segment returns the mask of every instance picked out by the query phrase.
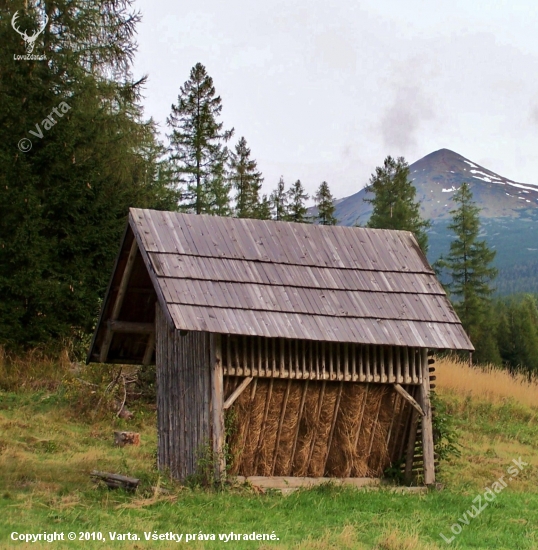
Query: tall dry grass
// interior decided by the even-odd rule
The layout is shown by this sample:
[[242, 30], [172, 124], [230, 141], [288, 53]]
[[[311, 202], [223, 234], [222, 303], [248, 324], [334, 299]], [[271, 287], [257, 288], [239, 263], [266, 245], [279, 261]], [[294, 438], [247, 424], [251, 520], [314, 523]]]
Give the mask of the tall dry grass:
[[512, 375], [508, 371], [489, 366], [482, 366], [470, 367], [465, 361], [452, 357], [437, 359], [435, 365], [436, 369], [437, 387], [440, 392], [447, 391], [455, 393], [465, 397], [469, 396], [497, 404], [512, 400], [524, 405], [534, 408], [538, 408], [538, 381], [529, 382], [528, 378], [520, 374]]
[[53, 355], [39, 348], [34, 348], [23, 353], [13, 354], [6, 352], [4, 348], [0, 345], [0, 390], [9, 391], [17, 391], [22, 389], [33, 390], [45, 389], [50, 390], [56, 389], [60, 384], [73, 365], [70, 359], [70, 353], [66, 348], [59, 353]]

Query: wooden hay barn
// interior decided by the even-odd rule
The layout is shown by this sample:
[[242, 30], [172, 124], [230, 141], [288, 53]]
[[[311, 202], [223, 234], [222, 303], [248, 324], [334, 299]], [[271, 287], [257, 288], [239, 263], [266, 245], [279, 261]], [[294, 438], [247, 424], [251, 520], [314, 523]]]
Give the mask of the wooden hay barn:
[[380, 477], [388, 466], [404, 463], [408, 479], [419, 471], [426, 485], [435, 481], [430, 382], [432, 349], [469, 350], [473, 348], [436, 277], [411, 232], [226, 218], [137, 209], [132, 210], [89, 354], [88, 361], [125, 364], [157, 365], [158, 465], [180, 481], [196, 473], [199, 457], [210, 447], [217, 475], [313, 477], [361, 478]]

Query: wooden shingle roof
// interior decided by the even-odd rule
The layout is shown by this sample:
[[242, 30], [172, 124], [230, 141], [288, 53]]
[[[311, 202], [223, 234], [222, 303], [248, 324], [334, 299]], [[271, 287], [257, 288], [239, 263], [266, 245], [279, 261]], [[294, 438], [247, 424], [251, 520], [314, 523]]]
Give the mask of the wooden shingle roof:
[[[474, 349], [443, 290], [411, 232], [227, 218], [138, 209], [130, 209], [129, 224], [141, 254], [139, 262], [144, 264], [158, 299], [171, 324], [181, 330], [325, 341], [467, 350]], [[108, 295], [93, 345], [103, 340], [98, 333], [104, 329], [112, 304]], [[123, 315], [127, 321], [133, 307], [126, 303]]]

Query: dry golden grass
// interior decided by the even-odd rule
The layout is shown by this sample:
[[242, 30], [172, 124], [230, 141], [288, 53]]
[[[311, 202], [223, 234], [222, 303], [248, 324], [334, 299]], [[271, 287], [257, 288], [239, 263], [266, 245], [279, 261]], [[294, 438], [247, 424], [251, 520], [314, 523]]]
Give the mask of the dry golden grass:
[[511, 400], [533, 408], [538, 408], [538, 382], [530, 383], [526, 377], [521, 375], [512, 375], [507, 371], [494, 368], [490, 366], [470, 368], [466, 362], [450, 357], [437, 360], [435, 364], [436, 370], [435, 374], [437, 378], [436, 384], [441, 393], [448, 391], [465, 397], [469, 396], [498, 404]]

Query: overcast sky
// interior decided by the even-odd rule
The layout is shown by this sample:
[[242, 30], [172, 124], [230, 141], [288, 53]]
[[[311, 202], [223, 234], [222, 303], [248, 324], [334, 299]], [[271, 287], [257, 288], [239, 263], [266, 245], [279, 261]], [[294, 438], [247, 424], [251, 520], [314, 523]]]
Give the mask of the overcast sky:
[[205, 65], [223, 102], [222, 120], [226, 128], [235, 127], [234, 143], [244, 135], [265, 178], [264, 190], [272, 190], [282, 174], [288, 184], [300, 178], [310, 194], [325, 179], [336, 197], [348, 196], [363, 187], [386, 155], [405, 156], [409, 164], [437, 149], [448, 148], [516, 182], [538, 183], [538, 2], [529, 0], [362, 0], [342, 0], [330, 6], [328, 1], [267, 0], [263, 2], [235, 0], [199, 0], [191, 2], [136, 0], [144, 18], [138, 29], [139, 48], [134, 67], [135, 76], [149, 75], [144, 102], [147, 116], [152, 116], [166, 134], [166, 117], [191, 69], [198, 61]]

